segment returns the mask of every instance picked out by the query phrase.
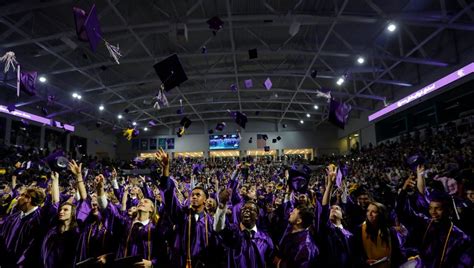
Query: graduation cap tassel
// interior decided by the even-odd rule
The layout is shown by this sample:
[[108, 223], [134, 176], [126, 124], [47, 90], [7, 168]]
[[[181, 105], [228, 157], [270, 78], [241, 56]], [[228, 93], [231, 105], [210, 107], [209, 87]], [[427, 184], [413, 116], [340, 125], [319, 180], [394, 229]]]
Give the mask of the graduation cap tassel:
[[15, 54], [13, 51], [8, 51], [1, 57], [0, 58], [0, 62], [5, 62], [4, 71], [4, 73], [7, 73], [11, 66], [15, 71], [15, 65], [18, 65]]
[[120, 64], [119, 60], [122, 55], [119, 46], [119, 44], [116, 45], [118, 46], [114, 46], [109, 43], [105, 40], [104, 41], [110, 55], [115, 61], [118, 64]]

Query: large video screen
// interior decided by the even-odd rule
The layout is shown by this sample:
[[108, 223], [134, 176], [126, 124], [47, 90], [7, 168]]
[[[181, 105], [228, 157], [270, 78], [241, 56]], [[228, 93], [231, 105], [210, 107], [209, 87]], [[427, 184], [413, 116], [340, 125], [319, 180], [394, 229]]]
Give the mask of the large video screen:
[[210, 150], [235, 149], [239, 149], [240, 143], [240, 138], [238, 135], [234, 134], [229, 134], [227, 135], [210, 135], [209, 138], [209, 146]]

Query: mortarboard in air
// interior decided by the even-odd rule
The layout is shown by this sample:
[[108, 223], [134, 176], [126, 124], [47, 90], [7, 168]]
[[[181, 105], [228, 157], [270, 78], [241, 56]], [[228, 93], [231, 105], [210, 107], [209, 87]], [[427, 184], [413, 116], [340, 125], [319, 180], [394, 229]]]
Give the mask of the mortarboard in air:
[[279, 141], [281, 140], [281, 137], [279, 136], [278, 135], [276, 139]]
[[270, 150], [270, 146], [264, 146], [264, 150], [265, 152], [269, 152]]
[[270, 90], [272, 87], [272, 82], [270, 78], [269, 77], [265, 80], [264, 85], [264, 87], [268, 90]]
[[237, 88], [235, 84], [231, 84], [230, 87], [231, 91], [233, 92], [237, 92]]
[[340, 103], [332, 99], [330, 101], [330, 109], [328, 119], [328, 121], [340, 128], [343, 129], [348, 120], [349, 116], [349, 114], [352, 108], [351, 105], [344, 103]]
[[157, 124], [155, 121], [151, 120], [148, 122], [149, 127], [150, 126], [156, 126]]
[[226, 126], [226, 123], [224, 122], [220, 122], [219, 124], [218, 122], [215, 128], [217, 131], [223, 131]]
[[209, 26], [209, 29], [213, 30], [214, 35], [217, 31], [218, 31], [223, 28], [224, 22], [217, 16], [215, 16], [206, 21]]
[[183, 117], [180, 122], [180, 125], [187, 129], [192, 123], [192, 122], [189, 118], [185, 117]]
[[59, 172], [60, 171], [66, 169], [67, 165], [68, 165], [69, 161], [65, 156], [65, 154], [63, 150], [56, 150], [49, 155], [41, 161], [50, 169], [50, 170]]
[[96, 122], [96, 126], [97, 128], [101, 127], [102, 123], [103, 122], [98, 121]]
[[411, 169], [416, 171], [418, 165], [424, 165], [426, 160], [425, 159], [424, 157], [419, 154], [415, 154], [407, 158], [407, 163], [410, 167]]
[[266, 141], [267, 139], [268, 141], [268, 135], [264, 134], [262, 135], [262, 139]]
[[245, 129], [246, 125], [246, 124], [248, 121], [247, 116], [245, 114], [238, 111], [234, 111], [236, 112], [231, 112], [231, 116], [233, 117], [235, 122], [241, 127]]
[[213, 129], [209, 129], [208, 132], [209, 134], [213, 134], [214, 132], [214, 130]]
[[253, 142], [253, 138], [251, 136], [248, 142], [248, 143], [252, 143]]
[[252, 49], [248, 50], [249, 58], [250, 59], [254, 59], [258, 58], [258, 53], [257, 48]]
[[299, 163], [295, 163], [295, 165], [294, 163], [289, 171], [289, 178], [288, 182], [291, 190], [296, 191], [296, 192], [303, 193], [307, 191], [309, 179], [310, 179], [311, 169], [307, 166]]
[[88, 42], [92, 51], [95, 52], [100, 41], [102, 41], [102, 35], [96, 9], [94, 4], [91, 8], [88, 14], [83, 10], [77, 7], [73, 7], [74, 16], [76, 25], [76, 33], [79, 40]]
[[253, 87], [253, 83], [251, 79], [246, 79], [248, 80], [244, 80], [245, 87], [248, 89]]
[[314, 68], [311, 72], [310, 76], [313, 78], [316, 78], [317, 74], [317, 70], [315, 69]]
[[284, 128], [287, 128], [287, 124], [282, 124], [283, 129]]
[[129, 113], [129, 109], [127, 107], [125, 110], [124, 108], [124, 113], [128, 114]]
[[188, 79], [176, 53], [167, 58], [157, 63], [153, 66], [158, 76], [162, 82], [162, 87], [165, 91], [169, 91], [175, 87], [188, 80]]
[[277, 143], [277, 139], [275, 138], [276, 139], [272, 139], [272, 143]]
[[208, 47], [205, 46], [201, 47], [201, 52], [202, 54], [206, 54], [207, 52], [207, 48]]

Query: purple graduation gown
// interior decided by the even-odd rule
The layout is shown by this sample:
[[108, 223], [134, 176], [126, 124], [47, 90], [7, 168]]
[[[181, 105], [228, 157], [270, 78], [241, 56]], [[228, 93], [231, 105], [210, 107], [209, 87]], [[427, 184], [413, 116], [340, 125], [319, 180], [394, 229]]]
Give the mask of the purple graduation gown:
[[190, 246], [192, 267], [212, 267], [216, 265], [217, 258], [212, 255], [217, 247], [217, 241], [216, 236], [213, 230], [213, 217], [204, 212], [200, 214], [198, 220], [195, 220], [195, 216], [189, 208], [181, 205], [175, 194], [175, 188], [174, 183], [169, 180], [168, 177], [161, 177], [160, 181], [160, 185], [165, 197], [165, 213], [169, 216], [171, 221], [176, 225], [174, 237], [174, 242], [171, 246], [171, 255], [172, 263], [177, 265], [177, 267], [185, 267], [187, 251], [188, 239], [189, 217], [191, 217], [191, 239]]
[[[416, 246], [420, 249], [420, 256], [423, 262], [426, 267], [472, 267], [474, 264], [473, 257], [473, 244], [469, 237], [450, 221], [446, 220], [439, 222], [433, 222], [426, 216], [415, 212], [407, 201], [406, 191], [401, 191], [397, 198], [396, 211], [399, 218], [404, 225], [413, 227], [412, 231], [408, 236], [415, 236], [414, 241], [418, 241]], [[446, 243], [446, 249], [443, 257], [443, 252]], [[449, 238], [447, 238], [449, 232]]]
[[132, 256], [140, 256], [144, 259], [152, 261], [154, 267], [157, 267], [157, 265], [167, 263], [166, 248], [163, 237], [165, 228], [160, 220], [157, 225], [150, 220], [148, 224], [144, 226], [140, 224], [132, 224], [132, 221], [128, 217], [121, 214], [113, 204], [109, 203], [105, 213], [109, 213], [113, 220], [112, 236], [119, 241], [116, 258], [122, 258]]
[[323, 266], [332, 268], [345, 267], [354, 267], [351, 251], [351, 245], [352, 233], [345, 229], [341, 229], [330, 222], [329, 217], [330, 210], [328, 205], [322, 206], [322, 207], [320, 229], [318, 235], [319, 240], [318, 244], [320, 247], [321, 252], [320, 257], [320, 262]]
[[41, 248], [41, 264], [46, 268], [59, 267], [57, 268], [69, 267], [73, 267], [74, 263], [77, 241], [78, 235], [79, 237], [79, 232], [77, 228], [61, 233], [57, 227], [53, 227], [53, 228], [49, 230], [44, 239]]
[[272, 241], [268, 234], [257, 229], [257, 233], [253, 233], [246, 231], [242, 231], [238, 225], [233, 224], [219, 232], [219, 236], [222, 240], [223, 244], [229, 248], [228, 253], [228, 268], [236, 268], [240, 267], [253, 268], [261, 268], [266, 267], [266, 263], [271, 263], [271, 259], [274, 246]]
[[290, 268], [294, 267], [305, 268], [314, 267], [319, 251], [310, 234], [307, 229], [296, 233], [291, 233], [291, 226], [287, 230], [280, 243], [279, 250], [279, 256], [281, 259], [280, 268]]
[[92, 257], [97, 257], [104, 254], [115, 253], [117, 249], [117, 242], [112, 235], [112, 227], [113, 219], [106, 214], [108, 213], [101, 212], [98, 219], [93, 216], [90, 212], [91, 211], [90, 200], [81, 200], [77, 209], [78, 218], [83, 216], [84, 222], [82, 225], [77, 247], [75, 259], [75, 263], [85, 260]]
[[45, 205], [43, 208], [39, 208], [30, 214], [21, 218], [21, 212], [19, 211], [12, 214], [5, 219], [0, 229], [0, 251], [2, 256], [0, 259], [0, 263], [1, 267], [37, 267], [39, 260], [39, 255], [42, 238], [46, 231], [46, 227], [52, 217], [51, 210], [49, 205]]

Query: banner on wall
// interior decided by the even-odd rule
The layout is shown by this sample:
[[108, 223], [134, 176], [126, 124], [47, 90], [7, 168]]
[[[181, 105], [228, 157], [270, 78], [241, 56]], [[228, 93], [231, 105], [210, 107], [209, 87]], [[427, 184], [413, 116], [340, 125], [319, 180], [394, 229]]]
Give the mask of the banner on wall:
[[149, 145], [149, 149], [152, 150], [157, 150], [157, 139], [151, 138], [153, 139], [150, 139]]
[[173, 138], [168, 138], [166, 141], [167, 145], [167, 149], [170, 150], [174, 149], [175, 145], [174, 146], [175, 139]]
[[140, 142], [140, 150], [148, 150], [148, 139], [141, 139]]
[[158, 142], [158, 148], [163, 148], [161, 149], [166, 150], [166, 142], [167, 144], [166, 138], [160, 138]]

